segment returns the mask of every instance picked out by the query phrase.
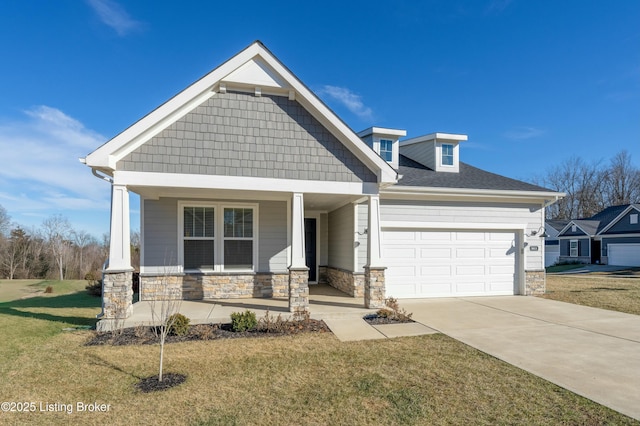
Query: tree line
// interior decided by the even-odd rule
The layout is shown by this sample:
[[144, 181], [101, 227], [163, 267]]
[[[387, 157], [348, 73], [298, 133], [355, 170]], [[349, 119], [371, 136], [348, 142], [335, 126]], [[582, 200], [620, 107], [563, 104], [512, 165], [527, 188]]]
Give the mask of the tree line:
[[[5, 208], [0, 205], [0, 278], [13, 279], [85, 279], [89, 273], [94, 277], [100, 277], [103, 264], [107, 260], [109, 251], [109, 236], [105, 233], [100, 240], [83, 230], [74, 229], [66, 217], [59, 215], [53, 215], [43, 221], [40, 227], [30, 229], [12, 222]], [[135, 266], [139, 266], [139, 233], [135, 232], [132, 236], [132, 260]]]
[[572, 157], [560, 164], [552, 167], [546, 171], [545, 175], [534, 179], [532, 183], [560, 192], [567, 193], [566, 197], [547, 208], [546, 214], [548, 219], [575, 219], [588, 218], [610, 206], [622, 205], [640, 202], [640, 169], [633, 165], [629, 152], [624, 150], [614, 155], [607, 164], [602, 161], [588, 162], [577, 156]]

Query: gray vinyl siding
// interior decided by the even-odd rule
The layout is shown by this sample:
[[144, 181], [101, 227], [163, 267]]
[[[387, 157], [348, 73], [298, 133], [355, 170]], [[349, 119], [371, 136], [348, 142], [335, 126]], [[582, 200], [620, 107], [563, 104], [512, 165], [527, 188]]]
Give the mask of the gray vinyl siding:
[[421, 142], [404, 146], [400, 146], [400, 154], [405, 156], [435, 171], [436, 166], [435, 149], [435, 142]]
[[[449, 224], [451, 230], [456, 230], [456, 223], [474, 223], [504, 225], [512, 224], [516, 226], [525, 225], [527, 234], [543, 226], [541, 208], [540, 204], [522, 204], [466, 202], [425, 201], [381, 199], [381, 221], [418, 222], [438, 222]], [[525, 237], [525, 241], [528, 246], [539, 246], [539, 251], [525, 250], [524, 270], [541, 270], [544, 265], [544, 242], [539, 236]]]
[[329, 240], [328, 223], [328, 214], [322, 213], [320, 216], [320, 247], [319, 262], [319, 266], [326, 266], [328, 263], [328, 244]]
[[144, 239], [143, 243], [144, 247], [144, 257], [141, 261], [143, 266], [163, 267], [173, 266], [177, 265], [178, 259], [178, 247], [177, 200], [170, 198], [162, 198], [158, 200], [144, 200], [144, 209], [143, 228]]
[[364, 234], [368, 227], [368, 204], [364, 203], [357, 205], [357, 228], [358, 234], [354, 235], [357, 241], [356, 245], [357, 247], [357, 272], [363, 272], [368, 258], [367, 254], [368, 234]]
[[353, 271], [354, 261], [354, 209], [352, 204], [348, 204], [340, 208], [329, 213], [328, 217], [329, 233], [329, 241], [328, 266], [336, 267], [350, 271]]
[[614, 234], [629, 233], [640, 233], [640, 221], [635, 224], [630, 224], [630, 215], [634, 214], [640, 216], [640, 212], [636, 210], [632, 210], [623, 217], [610, 228], [606, 232], [604, 235]]
[[[144, 257], [141, 264], [146, 267], [163, 267], [176, 266], [178, 255], [178, 198], [162, 198], [158, 200], [144, 200], [143, 242], [144, 246]], [[261, 201], [258, 207], [258, 259], [257, 272], [286, 272], [288, 267], [287, 248], [287, 203], [283, 201]], [[207, 200], [218, 203], [237, 204], [237, 201], [213, 200]], [[194, 200], [195, 204], [205, 200]], [[216, 211], [216, 216], [223, 213]]]
[[560, 240], [560, 257], [570, 257], [570, 240], [578, 240], [578, 257], [586, 257], [590, 256], [590, 238], [569, 238]]
[[257, 97], [252, 94], [231, 92], [215, 95], [118, 162], [117, 169], [129, 171], [255, 177], [350, 182], [377, 182], [377, 176], [305, 109], [297, 102], [286, 97], [266, 95]]
[[282, 202], [271, 201], [269, 202], [260, 202], [259, 207], [259, 233], [258, 272], [286, 272], [288, 267], [287, 250], [287, 202]]

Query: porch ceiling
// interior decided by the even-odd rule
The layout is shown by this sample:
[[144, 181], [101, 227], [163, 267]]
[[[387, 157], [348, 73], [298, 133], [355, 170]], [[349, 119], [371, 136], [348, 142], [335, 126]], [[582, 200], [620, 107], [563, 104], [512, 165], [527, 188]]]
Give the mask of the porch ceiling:
[[[169, 198], [192, 199], [212, 199], [252, 201], [290, 201], [292, 193], [288, 192], [244, 190], [209, 189], [187, 188], [170, 188], [139, 186], [128, 186], [129, 190], [147, 199]], [[304, 206], [305, 210], [321, 211], [331, 211], [336, 209], [347, 203], [356, 201], [364, 196], [361, 194], [354, 195], [348, 194], [336, 194], [304, 193]]]

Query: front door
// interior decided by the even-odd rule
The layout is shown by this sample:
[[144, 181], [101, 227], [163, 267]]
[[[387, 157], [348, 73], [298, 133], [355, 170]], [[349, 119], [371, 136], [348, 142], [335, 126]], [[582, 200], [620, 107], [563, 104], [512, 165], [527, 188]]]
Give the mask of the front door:
[[317, 282], [317, 273], [316, 250], [316, 218], [305, 218], [305, 249], [306, 265], [309, 269], [309, 282]]

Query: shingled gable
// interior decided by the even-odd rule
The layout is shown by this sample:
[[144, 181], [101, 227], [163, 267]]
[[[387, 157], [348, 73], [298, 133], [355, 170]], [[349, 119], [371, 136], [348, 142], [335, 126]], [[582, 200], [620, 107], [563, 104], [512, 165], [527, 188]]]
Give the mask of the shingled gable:
[[[324, 147], [337, 149], [337, 161], [345, 163], [350, 169], [354, 163], [350, 158], [355, 157], [368, 171], [356, 170], [359, 180], [370, 180], [365, 176], [372, 173], [378, 184], [387, 185], [395, 183], [397, 178], [395, 170], [372, 150], [260, 42], [257, 41], [212, 71], [90, 154], [84, 160], [87, 166], [111, 176], [117, 170], [134, 170], [132, 154], [149, 154], [138, 149], [156, 137], [162, 137], [164, 132], [199, 108], [209, 107], [219, 93], [243, 97], [249, 91], [256, 100], [262, 97], [282, 100], [284, 109], [289, 110], [297, 107], [298, 112], [303, 111], [312, 119], [303, 124], [320, 128], [331, 137], [324, 136]], [[259, 177], [290, 178], [289, 174], [276, 176], [254, 176]], [[299, 177], [314, 180], [314, 175], [310, 174]], [[199, 173], [209, 173], [210, 169], [203, 168]], [[152, 172], [169, 170], [135, 170]], [[224, 169], [228, 170], [230, 166], [216, 166]], [[175, 169], [178, 174], [185, 171]], [[192, 167], [188, 173], [194, 173]]]

